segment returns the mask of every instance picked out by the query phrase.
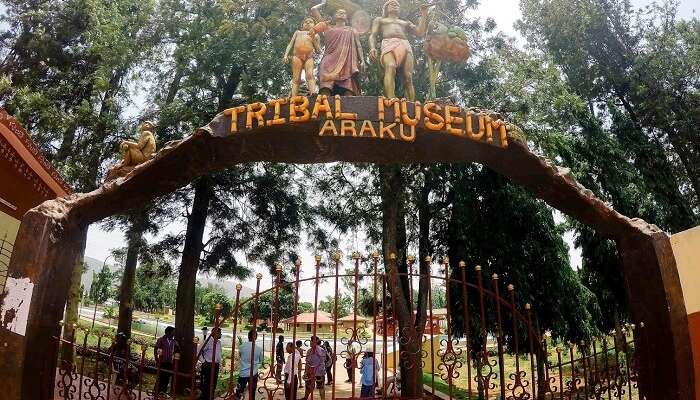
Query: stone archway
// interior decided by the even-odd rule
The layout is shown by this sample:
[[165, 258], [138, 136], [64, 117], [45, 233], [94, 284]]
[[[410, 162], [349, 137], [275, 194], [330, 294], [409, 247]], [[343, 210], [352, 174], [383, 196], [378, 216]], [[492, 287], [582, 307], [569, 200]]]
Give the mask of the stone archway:
[[4, 296], [22, 297], [9, 322], [5, 312], [0, 334], [0, 375], [5, 383], [4, 392], [10, 400], [50, 399], [55, 371], [55, 360], [45, 358], [54, 351], [50, 337], [58, 335], [72, 268], [77, 258], [80, 234], [92, 223], [139, 206], [147, 201], [186, 185], [198, 176], [242, 162], [267, 161], [294, 163], [318, 163], [339, 161], [387, 164], [415, 162], [478, 162], [509, 178], [552, 206], [616, 241], [623, 258], [623, 274], [633, 319], [646, 324], [651, 351], [643, 360], [653, 367], [654, 385], [644, 388], [650, 399], [694, 399], [693, 367], [686, 312], [669, 236], [653, 225], [621, 215], [576, 182], [567, 171], [532, 153], [518, 132], [494, 115], [447, 105], [409, 103], [375, 97], [350, 97], [330, 99], [297, 97], [243, 106], [228, 110], [186, 139], [168, 145], [152, 160], [138, 167], [124, 178], [107, 183], [95, 191], [45, 202], [24, 216], [8, 273], [18, 290]]

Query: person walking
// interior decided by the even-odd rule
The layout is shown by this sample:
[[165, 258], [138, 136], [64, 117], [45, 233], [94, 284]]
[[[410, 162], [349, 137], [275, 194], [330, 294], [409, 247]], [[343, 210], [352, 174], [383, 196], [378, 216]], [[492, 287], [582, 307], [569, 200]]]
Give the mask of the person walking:
[[278, 383], [281, 382], [282, 374], [285, 362], [285, 357], [284, 338], [281, 334], [278, 338], [278, 342], [276, 346], [276, 352], [275, 350], [276, 358], [276, 371], [275, 376]]
[[[254, 393], [257, 387], [258, 379], [258, 368], [263, 360], [263, 349], [256, 345], [257, 333], [254, 329], [248, 332], [248, 342], [240, 346], [239, 351], [239, 356], [240, 362], [238, 384], [235, 394], [235, 399], [241, 400], [249, 383], [251, 387], [249, 389], [250, 393]], [[254, 400], [254, 394], [249, 399]]]
[[299, 362], [298, 364], [299, 355], [295, 347], [295, 343], [289, 342], [286, 346], [286, 351], [288, 354], [286, 363], [284, 366], [284, 380], [285, 400], [296, 400], [296, 395], [300, 374]]
[[317, 336], [311, 336], [311, 348], [307, 351], [306, 360], [305, 378], [306, 382], [304, 400], [307, 400], [315, 388], [318, 388], [320, 400], [325, 400], [325, 387], [324, 387], [326, 367], [326, 352], [320, 340]]
[[174, 337], [175, 328], [171, 326], [167, 326], [164, 332], [164, 335], [157, 340], [154, 349], [154, 354], [157, 364], [160, 369], [157, 379], [157, 385], [155, 389], [160, 393], [168, 393], [168, 388], [174, 367], [174, 357], [176, 353], [179, 353], [179, 346]]
[[374, 397], [374, 392], [377, 385], [377, 373], [380, 369], [379, 363], [374, 357], [373, 352], [367, 351], [364, 356], [360, 366], [361, 380], [361, 391], [360, 398], [370, 398]]
[[214, 391], [217, 385], [217, 381], [222, 360], [222, 354], [221, 329], [218, 327], [213, 328], [210, 336], [206, 339], [201, 352], [202, 365], [201, 368], [201, 378], [200, 387], [202, 400], [211, 400], [214, 396]]
[[333, 367], [336, 361], [336, 356], [333, 352], [329, 342], [325, 340], [324, 344], [324, 348], [326, 352], [326, 362], [325, 367], [327, 379], [327, 384], [333, 384]]

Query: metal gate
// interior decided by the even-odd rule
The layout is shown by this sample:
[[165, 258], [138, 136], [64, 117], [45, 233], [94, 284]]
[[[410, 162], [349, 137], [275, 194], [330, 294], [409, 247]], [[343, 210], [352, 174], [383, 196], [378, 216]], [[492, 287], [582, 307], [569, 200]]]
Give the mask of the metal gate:
[[[309, 398], [314, 399], [382, 398], [503, 399], [642, 399], [638, 386], [644, 326], [628, 326], [616, 334], [590, 342], [555, 346], [546, 333], [540, 337], [533, 325], [533, 313], [529, 304], [518, 305], [514, 286], [500, 281], [498, 275], [487, 276], [480, 266], [469, 272], [463, 262], [451, 265], [446, 258], [436, 267], [428, 257], [418, 272], [410, 256], [403, 270], [382, 269], [377, 253], [364, 258], [353, 253], [349, 267], [341, 272], [342, 258], [336, 254], [325, 264], [318, 255], [312, 268], [303, 268], [299, 260], [289, 269], [277, 265], [270, 287], [262, 291], [262, 275], [258, 273], [254, 295], [243, 299], [238, 285], [231, 315], [222, 315], [221, 306], [216, 309], [215, 328], [222, 328], [224, 336], [209, 335], [204, 344], [193, 338], [199, 350], [191, 360], [183, 360], [176, 354], [171, 365], [149, 356], [153, 351], [152, 341], [131, 339], [125, 353], [116, 351], [114, 334], [76, 326], [72, 341], [55, 340], [61, 346], [71, 346], [77, 355], [72, 362], [60, 362], [56, 378], [55, 399], [152, 399], [243, 398], [264, 400]], [[290, 353], [284, 352], [285, 365], [302, 363], [298, 385], [279, 372], [285, 366], [278, 361], [275, 342], [280, 334], [284, 336], [283, 347], [292, 342]], [[244, 347], [248, 370], [255, 371], [258, 357], [263, 357], [255, 375], [257, 383], [242, 390], [240, 350]], [[202, 351], [207, 346], [223, 349], [224, 359], [220, 364], [202, 364]], [[341, 291], [347, 291], [352, 298], [349, 316], [340, 316]], [[324, 292], [334, 298], [330, 314], [319, 310]], [[163, 393], [155, 389], [173, 374], [175, 378]], [[312, 299], [310, 309], [304, 310], [301, 298]], [[263, 315], [261, 309], [269, 307], [270, 315]], [[436, 299], [438, 289], [445, 300]], [[442, 300], [445, 308], [434, 306]]]

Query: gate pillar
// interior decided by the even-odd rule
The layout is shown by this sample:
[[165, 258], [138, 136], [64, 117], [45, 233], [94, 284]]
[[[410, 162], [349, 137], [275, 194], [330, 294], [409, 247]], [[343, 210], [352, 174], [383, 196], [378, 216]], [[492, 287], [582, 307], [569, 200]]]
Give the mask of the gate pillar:
[[625, 235], [617, 241], [622, 257], [623, 273], [629, 305], [633, 320], [644, 322], [644, 327], [636, 331], [642, 341], [639, 370], [640, 376], [639, 383], [642, 393], [647, 394], [649, 399], [694, 399], [694, 370], [686, 310], [678, 272], [669, 236], [655, 227], [639, 220], [635, 220], [639, 233]]
[[0, 296], [0, 374], [3, 384], [1, 398], [9, 400], [53, 400], [53, 394], [57, 361], [57, 342], [51, 338], [60, 335], [59, 322], [62, 318], [69, 287], [72, 270], [79, 257], [86, 227], [82, 228], [71, 221], [63, 200], [51, 200], [28, 212], [22, 220], [9, 268], [6, 289]]

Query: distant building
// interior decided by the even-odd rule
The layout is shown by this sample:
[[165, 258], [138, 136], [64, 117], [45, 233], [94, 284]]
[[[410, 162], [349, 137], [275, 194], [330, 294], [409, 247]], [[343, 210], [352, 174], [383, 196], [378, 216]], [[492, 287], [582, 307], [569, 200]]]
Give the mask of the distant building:
[[350, 315], [337, 319], [338, 330], [344, 330], [348, 328], [353, 328], [356, 320], [357, 328], [367, 328], [368, 322], [372, 319], [359, 315], [358, 314], [355, 320], [355, 314], [350, 314]]
[[319, 311], [316, 313], [311, 312], [307, 313], [302, 313], [282, 321], [285, 331], [292, 332], [296, 323], [296, 333], [313, 333], [315, 324], [315, 333], [332, 333], [335, 325], [335, 323], [329, 313], [323, 311]]
[[447, 319], [447, 309], [445, 308], [437, 308], [439, 309], [434, 309], [432, 310], [432, 314], [435, 319], [435, 317], [439, 318], [439, 325], [442, 331], [446, 331], [448, 322]]
[[[376, 321], [376, 325], [375, 330], [377, 334], [387, 336], [394, 336], [398, 327], [394, 320], [392, 315], [388, 315], [385, 321], [384, 315], [378, 315]], [[437, 335], [441, 334], [441, 321], [446, 317], [433, 314], [432, 319], [432, 323], [429, 313], [426, 319], [426, 324], [424, 334], [430, 334]]]

